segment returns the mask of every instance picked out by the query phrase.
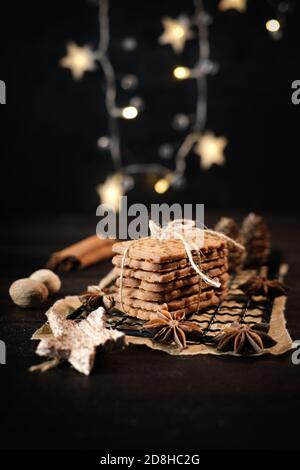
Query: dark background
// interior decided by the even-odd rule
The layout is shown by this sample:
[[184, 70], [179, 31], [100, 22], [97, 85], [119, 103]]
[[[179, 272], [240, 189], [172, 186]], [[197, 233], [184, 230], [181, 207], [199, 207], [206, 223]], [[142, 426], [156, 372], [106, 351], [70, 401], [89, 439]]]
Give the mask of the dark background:
[[[94, 213], [98, 200], [95, 188], [113, 170], [109, 154], [97, 149], [97, 138], [107, 133], [104, 103], [104, 84], [102, 71], [87, 72], [81, 81], [75, 83], [69, 70], [59, 67], [59, 61], [65, 54], [67, 41], [96, 46], [98, 38], [97, 5], [91, 0], [54, 0], [50, 2], [13, 2], [2, 18], [3, 26], [8, 26], [1, 41], [0, 77], [7, 84], [7, 104], [1, 107], [1, 159], [2, 165], [0, 190], [4, 213], [86, 211]], [[217, 1], [205, 1], [206, 8], [215, 18], [210, 28], [212, 59], [220, 64], [219, 74], [209, 77], [207, 128], [230, 139], [226, 150], [227, 164], [223, 167], [215, 166], [205, 173], [200, 169], [198, 156], [191, 154], [188, 159], [188, 187], [182, 192], [171, 191], [159, 197], [155, 196], [148, 180], [139, 180], [136, 188], [128, 195], [133, 201], [191, 201], [205, 203], [208, 208], [256, 210], [269, 209], [298, 209], [298, 173], [295, 169], [299, 156], [298, 128], [300, 108], [291, 103], [291, 82], [299, 77], [299, 13], [295, 2], [280, 41], [273, 40], [265, 29], [265, 21], [275, 16], [275, 11], [267, 1], [249, 0], [247, 13], [217, 11]], [[165, 15], [175, 17], [183, 12], [192, 13], [192, 0], [132, 1], [111, 0], [111, 21], [112, 37], [110, 54], [119, 78], [128, 73], [135, 73], [139, 79], [139, 89], [129, 93], [119, 89], [118, 105], [126, 104], [133, 95], [143, 96], [146, 109], [133, 121], [120, 120], [124, 163], [161, 161], [157, 150], [162, 143], [170, 142], [177, 146], [184, 136], [184, 132], [174, 131], [171, 126], [172, 117], [179, 112], [190, 114], [195, 110], [195, 81], [178, 82], [172, 76], [172, 70], [177, 64], [194, 65], [197, 55], [197, 41], [188, 41], [182, 55], [176, 55], [170, 46], [160, 46], [157, 40], [162, 31], [160, 18]], [[127, 36], [137, 37], [138, 47], [134, 52], [125, 52], [121, 47], [121, 40]], [[172, 168], [173, 159], [166, 163]]]
[[[28, 367], [41, 361], [35, 354], [36, 343], [28, 339], [45, 320], [45, 311], [54, 299], [39, 309], [22, 311], [11, 302], [7, 292], [12, 282], [42, 267], [51, 253], [93, 233], [96, 225], [95, 209], [98, 202], [95, 186], [104, 180], [112, 168], [110, 156], [97, 150], [97, 138], [107, 132], [105, 115], [102, 71], [87, 73], [80, 82], [74, 82], [69, 71], [58, 66], [68, 41], [72, 40], [81, 45], [98, 43], [97, 7], [87, 1], [53, 0], [48, 2], [13, 2], [1, 4], [0, 77], [7, 85], [7, 104], [0, 107], [1, 124], [0, 155], [0, 193], [3, 215], [11, 215], [10, 224], [1, 219], [0, 234], [3, 238], [0, 268], [0, 338], [7, 344], [7, 365], [1, 367], [0, 405], [1, 447], [13, 449], [121, 449], [188, 449], [299, 448], [300, 396], [299, 368], [292, 364], [290, 351], [281, 357], [243, 358], [211, 357], [172, 357], [144, 348], [127, 348], [124, 352], [101, 356], [99, 367], [87, 378], [64, 366], [46, 374], [28, 374]], [[298, 214], [299, 107], [291, 104], [291, 82], [299, 78], [299, 13], [296, 8], [290, 15], [281, 41], [273, 41], [265, 29], [265, 21], [274, 16], [274, 10], [266, 0], [249, 0], [247, 13], [218, 12], [215, 0], [204, 3], [215, 19], [211, 27], [212, 58], [220, 64], [219, 74], [209, 78], [209, 107], [207, 128], [229, 138], [226, 166], [201, 172], [197, 156], [191, 155], [188, 160], [188, 188], [183, 193], [170, 191], [158, 199], [201, 202], [218, 212], [208, 210], [207, 225], [213, 227], [220, 216], [226, 213], [241, 221], [249, 210], [263, 211], [272, 234], [273, 248], [281, 251], [291, 270], [287, 282], [291, 288], [286, 315], [291, 338], [299, 339], [300, 220]], [[193, 113], [195, 106], [194, 82], [176, 82], [171, 75], [176, 64], [193, 65], [197, 54], [195, 41], [189, 41], [182, 57], [175, 55], [169, 46], [159, 46], [156, 41], [162, 31], [160, 19], [164, 14], [173, 17], [192, 10], [192, 0], [147, 1], [111, 0], [112, 43], [110, 52], [120, 79], [123, 73], [137, 73], [141, 86], [133, 93], [145, 99], [145, 110], [135, 121], [121, 121], [124, 163], [160, 161], [157, 148], [164, 142], [178, 143], [185, 136], [171, 129], [171, 117], [178, 112]], [[61, 273], [63, 289], [56, 298], [80, 293], [107, 273], [111, 266], [110, 260], [80, 272]], [[155, 196], [146, 178], [129, 195], [131, 200], [152, 202]], [[136, 36], [139, 44], [135, 52], [127, 53], [121, 49], [121, 39], [129, 35]], [[125, 104], [132, 95], [119, 90], [119, 105]], [[67, 212], [88, 212], [84, 214], [64, 215]]]
[[[66, 364], [45, 373], [28, 373], [28, 367], [43, 361], [34, 353], [38, 343], [30, 340], [31, 334], [45, 322], [45, 312], [57, 298], [82, 293], [88, 285], [96, 284], [111, 268], [110, 259], [80, 272], [61, 273], [62, 290], [38, 309], [20, 309], [8, 298], [9, 285], [16, 279], [25, 276], [42, 266], [50, 253], [94, 232], [95, 222], [93, 215], [78, 214], [73, 216], [49, 215], [22, 223], [16, 218], [11, 225], [11, 235], [7, 237], [0, 265], [0, 338], [7, 344], [7, 364], [0, 367], [0, 416], [1, 430], [0, 449], [98, 449], [97, 456], [121, 448], [126, 456], [130, 450], [144, 449], [181, 451], [193, 449], [197, 454], [200, 450], [202, 463], [204, 449], [299, 449], [300, 395], [300, 365], [292, 365], [292, 351], [277, 357], [266, 355], [260, 358], [201, 356], [173, 356], [141, 346], [129, 347], [122, 351], [98, 355], [97, 365], [89, 377], [79, 374]], [[290, 287], [286, 315], [288, 329], [294, 341], [300, 339], [299, 307], [300, 303], [299, 277], [300, 273], [300, 218], [289, 214], [269, 215], [266, 219], [271, 230], [273, 246], [284, 253], [284, 259], [290, 266], [290, 272], [286, 281]], [[221, 214], [207, 216], [207, 224], [213, 227]], [[245, 458], [236, 454], [231, 461], [243, 465]], [[36, 461], [41, 468], [41, 460], [35, 454], [30, 463], [31, 469]], [[244, 214], [230, 213], [239, 222]], [[208, 464], [220, 456], [215, 451]], [[227, 454], [220, 463], [222, 467], [228, 459]]]

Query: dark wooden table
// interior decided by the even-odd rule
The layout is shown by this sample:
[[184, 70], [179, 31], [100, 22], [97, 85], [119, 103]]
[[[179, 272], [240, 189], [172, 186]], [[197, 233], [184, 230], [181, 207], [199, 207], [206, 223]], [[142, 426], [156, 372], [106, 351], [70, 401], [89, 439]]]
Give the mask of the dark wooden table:
[[[103, 355], [97, 368], [90, 377], [83, 376], [65, 365], [44, 374], [27, 372], [28, 367], [41, 361], [34, 353], [37, 343], [30, 341], [30, 335], [45, 321], [44, 312], [49, 304], [40, 310], [22, 310], [12, 304], [8, 296], [8, 287], [15, 279], [27, 276], [34, 270], [41, 267], [51, 252], [94, 232], [97, 219], [93, 217], [73, 216], [37, 217], [29, 220], [20, 218], [1, 224], [1, 277], [0, 338], [7, 343], [7, 365], [0, 365], [1, 383], [0, 400], [1, 448], [47, 448], [106, 449], [159, 449], [290, 448], [300, 447], [299, 427], [300, 419], [300, 366], [292, 365], [290, 352], [281, 357], [237, 358], [204, 356], [196, 357], [173, 357], [141, 347], [129, 347], [122, 352]], [[272, 230], [275, 248], [281, 248], [291, 269], [287, 280], [291, 288], [286, 316], [292, 339], [300, 339], [300, 218], [296, 215], [266, 214], [266, 219]], [[82, 272], [70, 272], [62, 275], [63, 286], [60, 296], [79, 293], [88, 285], [96, 283], [109, 269], [111, 262], [106, 262]], [[216, 221], [217, 213], [206, 218], [209, 225]]]

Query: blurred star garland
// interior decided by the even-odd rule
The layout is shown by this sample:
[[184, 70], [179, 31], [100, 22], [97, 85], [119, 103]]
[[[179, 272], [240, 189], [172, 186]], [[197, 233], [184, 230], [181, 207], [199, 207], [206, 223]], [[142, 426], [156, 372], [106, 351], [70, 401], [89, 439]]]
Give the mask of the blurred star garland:
[[[108, 120], [108, 135], [100, 136], [97, 143], [99, 149], [110, 152], [115, 171], [113, 175], [108, 176], [103, 184], [98, 185], [97, 190], [102, 202], [111, 206], [117, 211], [120, 197], [134, 186], [133, 175], [152, 172], [158, 174], [158, 179], [154, 185], [154, 190], [160, 194], [165, 193], [171, 185], [174, 189], [182, 189], [185, 185], [186, 158], [193, 152], [199, 157], [201, 169], [207, 171], [214, 165], [224, 165], [226, 161], [224, 151], [228, 141], [224, 136], [217, 136], [211, 131], [206, 130], [207, 104], [207, 75], [218, 73], [218, 65], [210, 59], [209, 26], [212, 20], [204, 7], [203, 0], [193, 0], [195, 13], [190, 17], [182, 13], [176, 19], [166, 16], [162, 20], [163, 31], [158, 39], [159, 44], [171, 46], [175, 54], [181, 54], [184, 50], [187, 40], [197, 40], [198, 50], [198, 57], [193, 69], [179, 64], [173, 71], [174, 78], [179, 81], [190, 79], [195, 79], [197, 91], [195, 117], [191, 118], [183, 113], [176, 114], [172, 120], [172, 126], [177, 132], [189, 131], [176, 150], [174, 144], [162, 143], [158, 150], [159, 156], [165, 160], [175, 157], [175, 169], [171, 170], [162, 165], [140, 163], [124, 166], [121, 153], [119, 119], [134, 120], [144, 108], [144, 100], [138, 96], [131, 98], [126, 106], [120, 108], [117, 104], [117, 80], [115, 71], [108, 54], [110, 42], [109, 9], [109, 0], [95, 0], [99, 7], [99, 41], [95, 51], [88, 45], [80, 46], [71, 41], [67, 45], [67, 55], [60, 60], [60, 66], [69, 69], [75, 81], [82, 79], [86, 72], [97, 70], [97, 63], [103, 71], [105, 82], [105, 103]], [[275, 16], [266, 20], [265, 28], [273, 39], [281, 39], [287, 15], [293, 8], [289, 1], [267, 0], [271, 7], [275, 9]], [[240, 13], [246, 12], [248, 0], [219, 0], [218, 7], [220, 11], [235, 10]], [[121, 78], [120, 85], [127, 92], [133, 91], [138, 85], [138, 77], [133, 74], [128, 74]], [[122, 40], [121, 45], [125, 53], [130, 53], [138, 47], [137, 39], [129, 35]]]
[[240, 12], [245, 12], [247, 8], [247, 0], [221, 0], [218, 6], [221, 11], [225, 11], [227, 10], [234, 9]]
[[70, 69], [72, 75], [75, 80], [80, 80], [83, 76], [86, 71], [92, 71], [96, 70], [95, 55], [92, 50], [89, 46], [85, 46], [81, 47], [72, 42], [67, 43], [67, 55], [60, 60], [60, 64], [62, 67]]
[[223, 165], [225, 162], [225, 157], [223, 151], [228, 139], [224, 137], [216, 137], [213, 133], [205, 131], [207, 112], [207, 75], [216, 73], [218, 67], [210, 58], [209, 30], [208, 30], [211, 19], [205, 10], [202, 0], [194, 0], [195, 10], [194, 14], [189, 23], [195, 27], [198, 44], [198, 58], [194, 68], [190, 69], [182, 66], [174, 68], [173, 75], [179, 80], [188, 79], [195, 79], [197, 88], [196, 111], [194, 122], [190, 129], [190, 131], [185, 137], [179, 148], [175, 157], [175, 171], [170, 177], [173, 181], [180, 180], [184, 177], [186, 166], [186, 159], [193, 150], [199, 156], [201, 168], [206, 171], [214, 164]]
[[162, 22], [164, 28], [164, 32], [159, 38], [159, 43], [163, 45], [170, 44], [175, 52], [179, 53], [183, 52], [185, 46], [185, 42], [190, 39], [192, 39], [194, 35], [190, 28], [190, 22], [189, 18], [184, 15], [180, 15], [177, 19], [173, 19], [169, 17], [163, 17]]
[[227, 144], [227, 139], [223, 137], [216, 137], [212, 132], [206, 132], [198, 141], [195, 146], [195, 153], [199, 156], [201, 168], [204, 170], [208, 170], [213, 164], [220, 165], [224, 165], [225, 163], [224, 149]]
[[287, 15], [292, 12], [293, 8], [293, 4], [291, 2], [283, 0], [284, 1], [272, 0], [268, 0], [269, 5], [273, 8], [275, 14], [266, 21], [265, 26], [271, 38], [275, 40], [279, 40], [282, 38], [284, 27], [285, 29], [287, 19]]

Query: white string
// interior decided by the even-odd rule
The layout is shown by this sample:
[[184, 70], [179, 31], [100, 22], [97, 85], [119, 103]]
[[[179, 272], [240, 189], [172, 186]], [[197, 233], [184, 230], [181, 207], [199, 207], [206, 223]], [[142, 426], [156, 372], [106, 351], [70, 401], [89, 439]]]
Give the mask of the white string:
[[124, 312], [123, 297], [122, 293], [123, 291], [123, 274], [125, 263], [126, 257], [129, 249], [129, 245], [125, 250], [122, 257], [121, 268], [120, 282], [119, 289], [119, 294], [121, 307], [123, 312], [126, 313]]
[[[196, 114], [194, 123], [191, 131], [185, 138], [178, 150], [175, 159], [175, 174], [179, 176], [183, 176], [186, 168], [186, 158], [201, 135], [206, 124], [207, 110], [207, 77], [205, 72], [196, 74], [197, 95], [196, 102]], [[210, 60], [210, 51], [208, 27], [205, 17], [207, 15], [202, 0], [194, 0], [195, 8], [194, 23], [198, 32], [198, 65]]]
[[[200, 243], [204, 240], [205, 234], [209, 234], [217, 238], [222, 239], [233, 245], [240, 250], [246, 249], [239, 243], [222, 233], [205, 228], [196, 227], [195, 221], [186, 219], [177, 219], [170, 222], [164, 227], [161, 227], [152, 220], [149, 221], [149, 227], [152, 238], [160, 240], [179, 239], [182, 241], [188, 258], [192, 266], [199, 276], [208, 284], [218, 288], [221, 286], [220, 282], [212, 279], [203, 273], [193, 260], [192, 251], [198, 252], [201, 247]], [[199, 241], [198, 245], [195, 240]]]
[[120, 136], [117, 113], [116, 98], [116, 75], [112, 64], [108, 55], [108, 49], [110, 41], [109, 14], [109, 0], [99, 0], [99, 42], [98, 47], [95, 53], [104, 73], [106, 83], [105, 96], [105, 103], [108, 116], [109, 136], [109, 146], [115, 170], [119, 170], [121, 166]]

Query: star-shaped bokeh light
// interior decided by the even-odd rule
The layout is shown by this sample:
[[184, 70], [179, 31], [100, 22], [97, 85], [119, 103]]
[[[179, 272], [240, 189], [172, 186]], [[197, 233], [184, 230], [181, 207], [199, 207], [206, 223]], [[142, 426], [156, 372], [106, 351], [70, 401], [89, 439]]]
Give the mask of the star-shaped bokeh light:
[[195, 146], [195, 153], [199, 156], [201, 168], [204, 170], [209, 170], [213, 164], [223, 166], [226, 162], [224, 154], [224, 150], [228, 142], [225, 137], [216, 137], [212, 132], [208, 132], [200, 136]]
[[101, 184], [97, 187], [97, 191], [100, 197], [102, 203], [111, 206], [118, 213], [119, 207], [120, 199], [124, 194], [123, 180], [122, 176], [118, 173], [113, 175], [108, 177], [103, 184]]
[[95, 61], [95, 54], [89, 46], [79, 46], [73, 42], [67, 43], [67, 55], [60, 60], [60, 66], [70, 69], [72, 75], [75, 80], [80, 80], [83, 76], [86, 71], [93, 71], [97, 68]]
[[176, 53], [181, 53], [185, 46], [185, 42], [193, 37], [193, 33], [190, 29], [190, 22], [188, 18], [184, 16], [180, 16], [176, 19], [166, 17], [162, 18], [162, 23], [164, 28], [164, 32], [162, 34], [159, 38], [159, 43], [163, 45], [170, 44]]
[[218, 6], [219, 8], [219, 10], [224, 11], [232, 9], [234, 9], [240, 12], [245, 12], [247, 8], [247, 0], [221, 0]]

